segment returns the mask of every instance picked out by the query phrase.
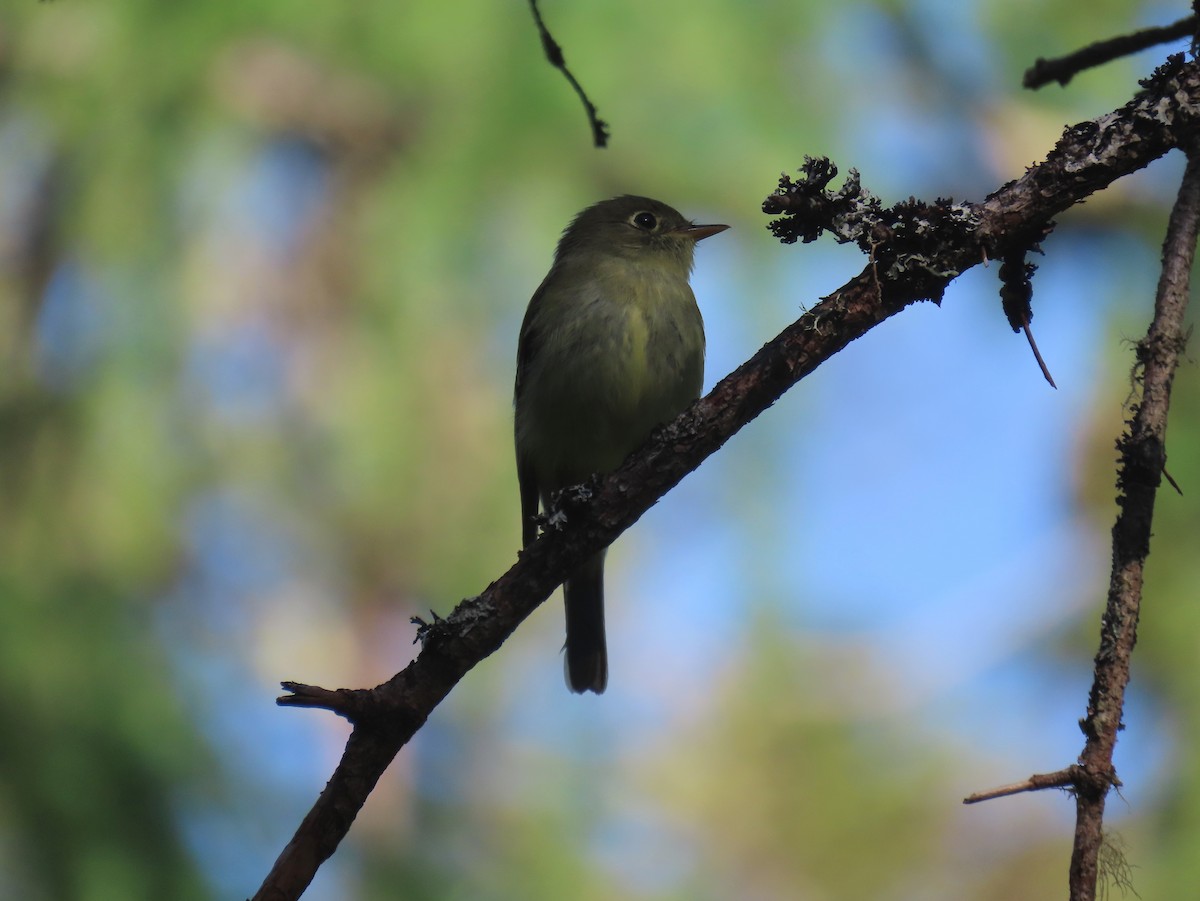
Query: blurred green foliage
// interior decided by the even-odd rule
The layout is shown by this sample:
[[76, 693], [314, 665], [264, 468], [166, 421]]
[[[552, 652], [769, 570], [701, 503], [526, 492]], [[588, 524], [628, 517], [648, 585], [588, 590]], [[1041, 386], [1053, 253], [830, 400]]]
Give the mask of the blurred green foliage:
[[[202, 898], [249, 895], [328, 773], [344, 732], [316, 716], [275, 711], [268, 702], [280, 677], [358, 686], [387, 678], [412, 654], [407, 617], [477, 591], [511, 562], [519, 538], [509, 436], [511, 361], [520, 314], [569, 215], [604, 194], [641, 191], [735, 224], [739, 317], [753, 347], [799, 305], [756, 210], [780, 170], [827, 152], [879, 191], [983, 194], [1044, 152], [1064, 125], [1123, 103], [1140, 68], [1128, 60], [1036, 96], [1018, 93], [1020, 71], [1031, 61], [1134, 26], [1127, 4], [977, 2], [544, 4], [543, 15], [613, 133], [610, 149], [594, 151], [578, 100], [545, 61], [524, 3], [178, 3], [9, 0], [0, 16], [0, 897], [36, 899]], [[555, 646], [557, 619], [533, 622], [463, 687], [396, 766], [311, 894], [314, 898], [1054, 898], [1066, 882], [1067, 820], [1032, 802], [980, 814], [965, 830], [956, 798], [990, 780], [956, 739], [920, 722], [893, 675], [849, 649], [813, 640], [768, 601], [754, 614], [712, 696], [681, 702], [667, 723], [647, 708], [580, 708], [549, 726], [528, 718], [549, 701], [522, 681], [522, 662]], [[1143, 800], [1128, 832], [1142, 899], [1188, 898], [1196, 882], [1200, 824], [1195, 612], [1197, 505], [1164, 495], [1151, 565], [1137, 679], [1164, 711], [1178, 746], [1162, 798]], [[1200, 400], [1192, 367], [1181, 373], [1169, 468], [1188, 493], [1199, 482]], [[1162, 199], [1118, 187], [1083, 214], [1096, 224], [1146, 222], [1127, 240], [1156, 242]], [[1104, 522], [1112, 469], [1093, 463], [1119, 424], [1106, 420], [1081, 448], [1080, 496]], [[1095, 622], [1036, 649], [1085, 666]], [[878, 146], [885, 116], [893, 139], [935, 135], [922, 166]], [[1120, 407], [1119, 358], [1113, 385], [1097, 402], [1099, 420]]]

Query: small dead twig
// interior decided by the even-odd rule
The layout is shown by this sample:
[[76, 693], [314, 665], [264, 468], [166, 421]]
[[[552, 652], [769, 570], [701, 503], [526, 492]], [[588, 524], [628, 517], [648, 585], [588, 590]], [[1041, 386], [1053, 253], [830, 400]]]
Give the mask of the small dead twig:
[[566, 65], [564, 55], [560, 46], [550, 33], [543, 20], [536, 0], [530, 0], [530, 8], [541, 39], [546, 58], [553, 66], [561, 71], [578, 96], [585, 109], [592, 132], [594, 146], [598, 148], [606, 147], [610, 133], [608, 124], [598, 117], [598, 111], [578, 81]]
[[972, 804], [1025, 792], [1056, 788], [1073, 788], [1079, 776], [1079, 768], [1074, 765], [1049, 774], [1036, 774], [1023, 781], [971, 794], [963, 799], [963, 804]]
[[[1014, 331], [1022, 331], [1026, 337], [1036, 361], [1044, 377], [1051, 387], [1057, 388], [1034, 338], [1031, 327], [1032, 314], [1032, 277], [1037, 267], [1025, 259], [1030, 250], [1041, 252], [1037, 241], [1018, 248], [1006, 254], [1000, 269], [1002, 307]], [[1051, 223], [1045, 228], [1048, 234]]]

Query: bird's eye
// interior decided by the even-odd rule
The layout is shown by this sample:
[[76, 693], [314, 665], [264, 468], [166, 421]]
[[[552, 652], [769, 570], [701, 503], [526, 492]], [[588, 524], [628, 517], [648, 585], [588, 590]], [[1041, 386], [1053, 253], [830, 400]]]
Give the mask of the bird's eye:
[[632, 223], [640, 229], [647, 231], [651, 231], [657, 226], [658, 222], [655, 216], [648, 212], [638, 212], [632, 218]]

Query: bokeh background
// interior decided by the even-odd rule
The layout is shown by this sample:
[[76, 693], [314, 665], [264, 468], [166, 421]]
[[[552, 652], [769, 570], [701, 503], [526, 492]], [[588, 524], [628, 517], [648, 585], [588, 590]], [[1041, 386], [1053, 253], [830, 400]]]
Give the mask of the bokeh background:
[[[543, 2], [542, 13], [614, 134], [609, 149], [594, 150], [578, 99], [545, 60], [524, 2], [181, 3], [6, 0], [0, 12], [0, 897], [30, 899], [240, 898], [251, 895], [331, 772], [348, 730], [337, 717], [274, 707], [281, 678], [337, 686], [375, 685], [413, 657], [411, 615], [446, 611], [508, 567], [520, 542], [511, 432], [511, 381], [519, 320], [563, 226], [580, 207], [617, 192], [647, 193], [732, 230], [701, 246], [694, 281], [709, 331], [708, 386], [865, 264], [859, 252], [831, 244], [780, 247], [765, 231], [760, 201], [806, 154], [830, 156], [889, 203], [912, 195], [977, 200], [1045, 154], [1065, 125], [1120, 106], [1166, 51], [1147, 53], [1034, 94], [1018, 88], [1024, 67], [1092, 40], [1187, 15], [1187, 4], [1008, 0], [813, 3]], [[1149, 321], [1162, 229], [1182, 165], [1177, 153], [1062, 216], [1035, 277], [1035, 332], [1060, 389], [1052, 391], [1000, 311], [995, 267], [976, 270], [851, 346], [735, 438], [620, 540], [609, 557], [611, 684], [603, 698], [569, 696], [561, 681], [561, 604], [554, 598], [457, 688], [388, 772], [345, 843], [308, 892], [309, 899], [996, 899], [1064, 897], [1074, 808], [1055, 792], [962, 807], [963, 795], [1074, 761], [1107, 576], [1115, 440], [1127, 415], [1133, 344]], [[1168, 466], [1186, 494], [1161, 493], [1132, 690], [1116, 763], [1126, 785], [1109, 803], [1110, 834], [1143, 901], [1192, 897], [1200, 878], [1200, 606], [1200, 385], [1191, 359], [1178, 375]]]

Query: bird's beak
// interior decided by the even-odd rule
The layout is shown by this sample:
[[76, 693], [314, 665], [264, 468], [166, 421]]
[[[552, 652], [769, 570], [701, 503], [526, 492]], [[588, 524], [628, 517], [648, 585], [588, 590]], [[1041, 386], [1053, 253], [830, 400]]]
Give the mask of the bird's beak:
[[696, 242], [717, 234], [730, 228], [725, 224], [692, 224], [676, 230], [675, 234], [689, 238]]

